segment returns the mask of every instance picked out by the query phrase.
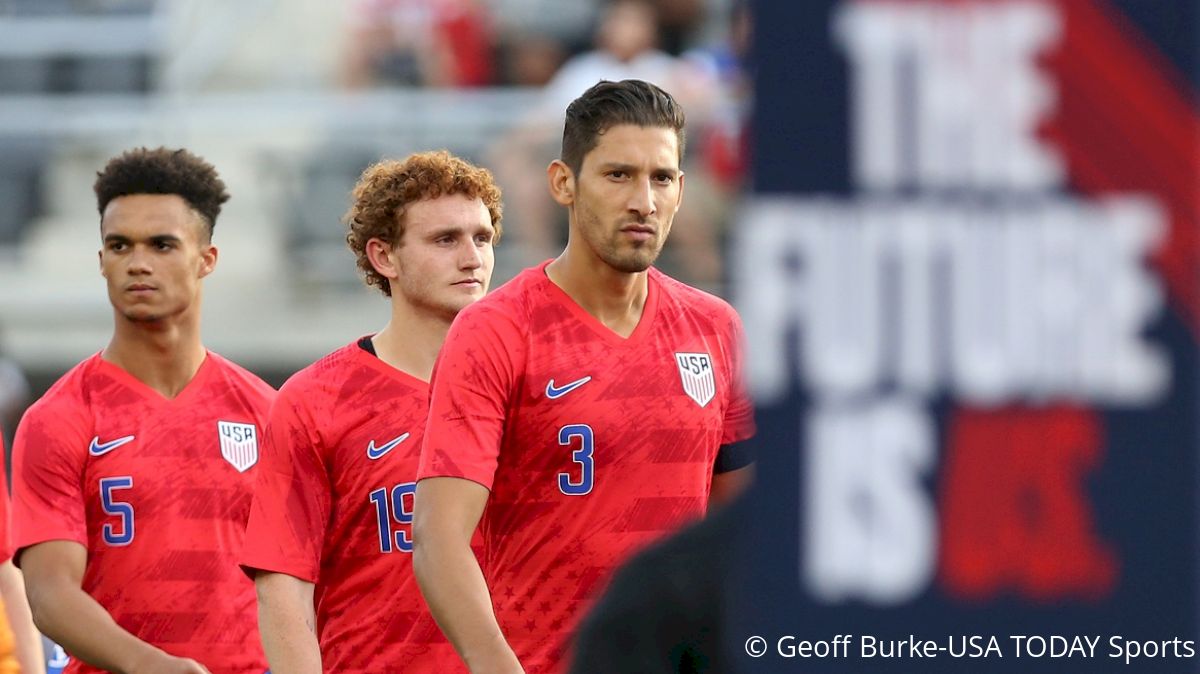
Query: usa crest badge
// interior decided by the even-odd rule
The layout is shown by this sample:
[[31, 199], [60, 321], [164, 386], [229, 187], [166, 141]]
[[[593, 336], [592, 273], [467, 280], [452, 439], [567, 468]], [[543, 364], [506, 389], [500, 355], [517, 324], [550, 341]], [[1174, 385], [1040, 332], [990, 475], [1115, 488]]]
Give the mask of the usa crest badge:
[[702, 407], [706, 406], [713, 398], [715, 394], [715, 381], [711, 356], [706, 353], [680, 353], [675, 354], [683, 388], [686, 394]]
[[258, 459], [258, 448], [256, 427], [252, 424], [240, 423], [225, 421], [218, 421], [219, 438], [222, 456], [227, 461], [240, 472], [244, 472], [255, 464]]

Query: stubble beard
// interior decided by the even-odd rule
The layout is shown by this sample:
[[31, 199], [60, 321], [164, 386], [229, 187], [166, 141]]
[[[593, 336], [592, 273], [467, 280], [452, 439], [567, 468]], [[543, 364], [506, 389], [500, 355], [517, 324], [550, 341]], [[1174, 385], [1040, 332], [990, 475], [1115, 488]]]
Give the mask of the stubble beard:
[[[622, 236], [619, 227], [606, 240], [592, 241], [589, 237], [585, 237], [593, 251], [605, 264], [622, 273], [640, 273], [646, 271], [658, 259], [666, 239], [655, 239], [643, 243], [635, 242], [623, 247]], [[589, 217], [582, 230], [596, 232], [601, 228], [595, 216]], [[661, 232], [662, 222], [659, 226]]]

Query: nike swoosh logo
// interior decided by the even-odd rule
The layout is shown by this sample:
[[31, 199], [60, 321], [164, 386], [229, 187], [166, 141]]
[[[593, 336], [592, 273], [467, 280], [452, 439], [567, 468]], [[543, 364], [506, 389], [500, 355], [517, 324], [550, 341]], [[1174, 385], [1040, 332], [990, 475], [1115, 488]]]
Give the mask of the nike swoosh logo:
[[589, 382], [593, 378], [590, 376], [586, 376], [557, 388], [556, 389], [553, 378], [548, 382], [545, 393], [548, 399], [557, 399], [578, 388]]
[[367, 455], [369, 459], [374, 460], [378, 459], [409, 438], [410, 434], [406, 432], [386, 443], [377, 447], [372, 439], [369, 443], [367, 449]]
[[99, 436], [95, 436], [91, 441], [89, 448], [89, 454], [93, 456], [101, 456], [135, 439], [135, 435], [129, 435], [103, 443], [99, 443]]

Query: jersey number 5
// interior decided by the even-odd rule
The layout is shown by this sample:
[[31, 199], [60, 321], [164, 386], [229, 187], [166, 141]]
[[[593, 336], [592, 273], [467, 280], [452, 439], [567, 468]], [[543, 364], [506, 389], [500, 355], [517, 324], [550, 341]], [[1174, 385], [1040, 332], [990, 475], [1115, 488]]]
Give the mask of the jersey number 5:
[[578, 438], [580, 447], [572, 452], [572, 461], [580, 466], [580, 477], [575, 481], [570, 474], [565, 472], [558, 474], [558, 487], [563, 494], [571, 496], [581, 496], [589, 494], [592, 490], [594, 482], [594, 461], [593, 457], [594, 445], [593, 431], [589, 426], [581, 424], [563, 426], [558, 433], [558, 441], [560, 445], [569, 447], [575, 444], [574, 439]]
[[381, 553], [389, 553], [396, 549], [402, 552], [412, 553], [413, 546], [410, 531], [400, 528], [393, 532], [390, 525], [393, 518], [398, 525], [410, 526], [413, 519], [413, 504], [416, 482], [398, 484], [391, 489], [389, 500], [387, 487], [380, 488], [370, 492], [369, 499], [375, 505]]
[[105, 543], [111, 546], [124, 546], [130, 544], [134, 537], [134, 509], [130, 503], [116, 500], [113, 496], [114, 491], [133, 487], [133, 478], [129, 476], [103, 478], [99, 481], [101, 504], [105, 513], [116, 516], [120, 519], [119, 527], [111, 523], [105, 523], [102, 528], [102, 537]]

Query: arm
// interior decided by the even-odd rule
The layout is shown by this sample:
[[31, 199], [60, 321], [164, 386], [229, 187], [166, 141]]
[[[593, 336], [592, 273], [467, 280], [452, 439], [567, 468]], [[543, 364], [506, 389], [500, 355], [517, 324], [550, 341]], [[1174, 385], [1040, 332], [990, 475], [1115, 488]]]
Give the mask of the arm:
[[208, 670], [193, 660], [175, 657], [139, 639], [118, 625], [101, 605], [82, 590], [82, 580], [86, 564], [87, 553], [85, 547], [73, 541], [56, 540], [37, 544], [26, 549], [21, 558], [33, 621], [42, 632], [61, 645], [74, 656], [98, 668], [124, 674], [207, 674]]
[[259, 627], [264, 648], [272, 672], [279, 674], [322, 674], [321, 655], [315, 629], [314, 584], [286, 574], [260, 571], [255, 578], [258, 601]]
[[45, 674], [45, 659], [40, 635], [34, 627], [26, 594], [24, 580], [20, 571], [9, 560], [0, 565], [0, 594], [8, 622], [14, 638], [15, 654], [21, 670], [25, 674]]
[[753, 483], [754, 475], [754, 463], [744, 467], [720, 473], [714, 473], [711, 484], [709, 502], [711, 506], [727, 504], [743, 493]]
[[413, 567], [420, 589], [436, 621], [470, 669], [473, 674], [523, 672], [522, 667], [503, 636], [495, 616], [488, 588], [470, 543], [490, 492], [480, 484], [461, 478], [435, 477], [422, 480], [417, 485], [413, 527], [414, 542]]

